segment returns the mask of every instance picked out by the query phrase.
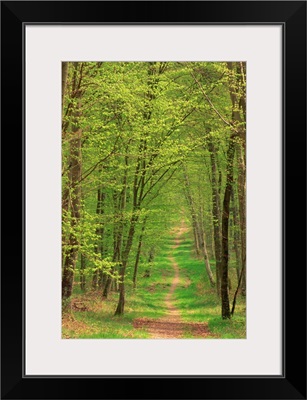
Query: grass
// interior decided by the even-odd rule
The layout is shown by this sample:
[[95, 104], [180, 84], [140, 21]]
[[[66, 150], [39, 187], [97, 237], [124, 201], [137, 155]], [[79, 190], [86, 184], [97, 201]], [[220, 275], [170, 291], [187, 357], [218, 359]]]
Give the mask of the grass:
[[149, 278], [145, 278], [142, 276], [144, 272], [140, 266], [138, 282], [136, 291], [132, 288], [131, 279], [131, 271], [127, 270], [126, 285], [126, 295], [125, 314], [119, 317], [114, 315], [118, 299], [118, 294], [111, 292], [107, 300], [101, 298], [101, 293], [91, 292], [84, 294], [79, 290], [79, 285], [75, 285], [74, 293], [71, 305], [80, 303], [88, 310], [82, 311], [68, 309], [63, 313], [62, 326], [62, 337], [67, 338], [85, 338], [102, 339], [107, 338], [111, 339], [148, 338], [149, 334], [146, 331], [132, 327], [134, 318], [160, 318], [166, 314], [164, 299], [169, 290], [173, 277], [173, 269], [168, 258], [168, 253], [171, 242], [167, 240], [160, 254], [156, 257], [155, 262], [151, 269], [151, 274]]
[[[176, 299], [175, 304], [182, 312], [182, 319], [187, 322], [208, 322], [208, 326], [211, 333], [210, 337], [219, 338], [225, 338], [229, 339], [246, 337], [246, 323], [245, 298], [239, 295], [237, 301], [234, 317], [230, 320], [222, 320], [221, 313], [220, 300], [216, 293], [216, 289], [211, 287], [205, 268], [203, 260], [196, 259], [191, 256], [192, 241], [189, 237], [189, 234], [185, 234], [179, 246], [173, 252], [174, 257], [180, 268], [180, 275], [190, 282], [189, 287], [178, 286], [175, 292]], [[237, 281], [235, 268], [230, 268], [229, 273], [233, 288], [230, 292], [230, 300], [232, 301]], [[212, 270], [215, 276], [215, 264], [213, 260], [210, 262]]]
[[[229, 339], [246, 337], [245, 310], [245, 302], [243, 296], [238, 296], [235, 314], [231, 320], [221, 320], [220, 300], [217, 296], [215, 288], [211, 288], [205, 269], [203, 261], [196, 259], [192, 256], [192, 242], [188, 233], [183, 235], [179, 247], [172, 249], [174, 241], [172, 237], [166, 240], [151, 269], [151, 276], [147, 278], [143, 277], [144, 271], [140, 264], [139, 276], [136, 290], [132, 289], [131, 278], [131, 270], [127, 270], [126, 283], [126, 297], [125, 314], [120, 317], [114, 315], [118, 299], [118, 293], [112, 293], [107, 300], [102, 300], [101, 293], [90, 291], [84, 294], [80, 290], [78, 285], [75, 286], [70, 309], [66, 309], [63, 313], [62, 323], [62, 338], [118, 339], [149, 338], [148, 333], [144, 330], [133, 328], [133, 322], [134, 318], [159, 318], [164, 316], [167, 312], [165, 305], [165, 297], [169, 290], [174, 276], [174, 271], [168, 256], [171, 252], [180, 268], [180, 280], [174, 294], [175, 304], [181, 311], [182, 321], [191, 322], [207, 322], [210, 332], [209, 338], [224, 338]], [[230, 268], [230, 277], [234, 287], [230, 294], [231, 301], [236, 284], [235, 268]], [[190, 332], [186, 332], [184, 338], [193, 337]], [[212, 269], [214, 273], [214, 262], [212, 262]]]

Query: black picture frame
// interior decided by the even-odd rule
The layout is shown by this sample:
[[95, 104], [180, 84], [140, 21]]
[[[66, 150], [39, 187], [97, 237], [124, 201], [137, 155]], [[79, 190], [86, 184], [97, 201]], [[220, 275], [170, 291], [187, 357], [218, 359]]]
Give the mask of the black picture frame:
[[[2, 92], [1, 121], [2, 163], [2, 224], [1, 319], [2, 325], [1, 349], [1, 395], [3, 399], [163, 399], [306, 399], [306, 238], [305, 233], [306, 207], [306, 1], [300, 1], [155, 1], [123, 2], [111, 1], [1, 1], [1, 74]], [[23, 375], [24, 355], [24, 317], [23, 308], [25, 227], [24, 222], [25, 190], [24, 161], [24, 85], [23, 76], [24, 54], [23, 30], [26, 23], [109, 24], [277, 24], [283, 25], [284, 41], [283, 45], [284, 55], [283, 81], [284, 104], [283, 149], [283, 266], [284, 295], [283, 300], [284, 321], [283, 344], [283, 376], [163, 376], [116, 376], [112, 377], [46, 376], [29, 377]], [[20, 241], [21, 221], [22, 225], [22, 236]]]

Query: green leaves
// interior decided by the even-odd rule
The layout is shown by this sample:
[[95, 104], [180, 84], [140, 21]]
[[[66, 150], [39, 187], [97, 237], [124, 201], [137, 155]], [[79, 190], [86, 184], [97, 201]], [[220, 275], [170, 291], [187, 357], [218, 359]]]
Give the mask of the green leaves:
[[[134, 263], [143, 222], [146, 218], [146, 228], [143, 235], [141, 260], [146, 263], [146, 256], [153, 248], [158, 249], [174, 220], [178, 219], [183, 208], [187, 209], [184, 171], [185, 167], [190, 183], [190, 193], [196, 203], [200, 221], [205, 225], [209, 235], [217, 221], [212, 218], [212, 176], [210, 161], [213, 147], [220, 174], [217, 178], [220, 192], [224, 191], [226, 171], [226, 155], [229, 141], [234, 129], [244, 129], [244, 119], [231, 125], [232, 113], [240, 110], [234, 106], [229, 95], [229, 81], [233, 80], [233, 90], [245, 92], [245, 85], [237, 71], [230, 70], [224, 62], [97, 62], [69, 63], [67, 85], [64, 99], [62, 157], [62, 189], [66, 202], [63, 208], [63, 253], [67, 254], [73, 247], [87, 259], [86, 274], [90, 275], [98, 271], [116, 278], [125, 254], [129, 256], [128, 268]], [[81, 175], [72, 188], [69, 177], [72, 171], [70, 163], [70, 148], [76, 129], [81, 137], [81, 154], [78, 160], [82, 166]], [[71, 201], [78, 195], [82, 197], [80, 219], [74, 219], [71, 210]], [[97, 189], [103, 193], [103, 203], [98, 211]], [[244, 143], [240, 135], [232, 139], [241, 147]], [[235, 179], [239, 172], [235, 168]], [[71, 236], [74, 240], [65, 240]]]

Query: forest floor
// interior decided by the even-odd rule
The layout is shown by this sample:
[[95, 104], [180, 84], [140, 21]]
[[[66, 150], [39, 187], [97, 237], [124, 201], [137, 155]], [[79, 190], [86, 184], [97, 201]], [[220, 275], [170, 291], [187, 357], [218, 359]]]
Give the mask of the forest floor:
[[[211, 287], [202, 259], [196, 258], [193, 249], [193, 239], [185, 224], [181, 223], [166, 237], [163, 247], [157, 256], [151, 268], [149, 278], [146, 273], [148, 265], [140, 263], [137, 288], [133, 290], [132, 283], [132, 269], [127, 271], [126, 282], [126, 297], [125, 312], [123, 316], [113, 316], [118, 300], [118, 292], [111, 292], [108, 299], [102, 299], [101, 290], [92, 290], [90, 276], [88, 280], [89, 287], [86, 292], [81, 292], [77, 275], [73, 294], [70, 304], [62, 313], [62, 338], [67, 339], [77, 338], [96, 339], [217, 339], [223, 338], [230, 339], [241, 339], [246, 338], [246, 305], [244, 296], [238, 296], [235, 314], [231, 320], [222, 320], [221, 314], [220, 300], [216, 294], [216, 289]], [[229, 298], [233, 298], [237, 280], [235, 265], [231, 264], [229, 272], [232, 286]], [[215, 273], [215, 260], [210, 260], [213, 273]]]
[[174, 231], [175, 236], [174, 241], [175, 242], [171, 247], [170, 255], [168, 256], [174, 271], [174, 276], [169, 291], [166, 296], [165, 301], [166, 315], [163, 317], [158, 319], [150, 318], [138, 318], [133, 321], [133, 326], [137, 329], [143, 329], [147, 330], [151, 338], [156, 339], [172, 339], [183, 338], [185, 333], [188, 332], [193, 336], [200, 337], [204, 337], [208, 336], [208, 323], [202, 323], [184, 322], [182, 321], [180, 309], [175, 305], [174, 298], [174, 293], [180, 281], [180, 272], [178, 264], [173, 255], [173, 251], [180, 246], [183, 234], [187, 232], [188, 230], [183, 220], [179, 229]]

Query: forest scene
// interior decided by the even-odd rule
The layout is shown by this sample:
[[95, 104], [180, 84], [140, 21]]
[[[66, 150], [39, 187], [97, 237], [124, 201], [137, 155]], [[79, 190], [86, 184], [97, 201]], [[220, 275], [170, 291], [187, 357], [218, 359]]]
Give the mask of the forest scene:
[[221, 62], [62, 62], [62, 339], [246, 339], [246, 63], [241, 61]]

